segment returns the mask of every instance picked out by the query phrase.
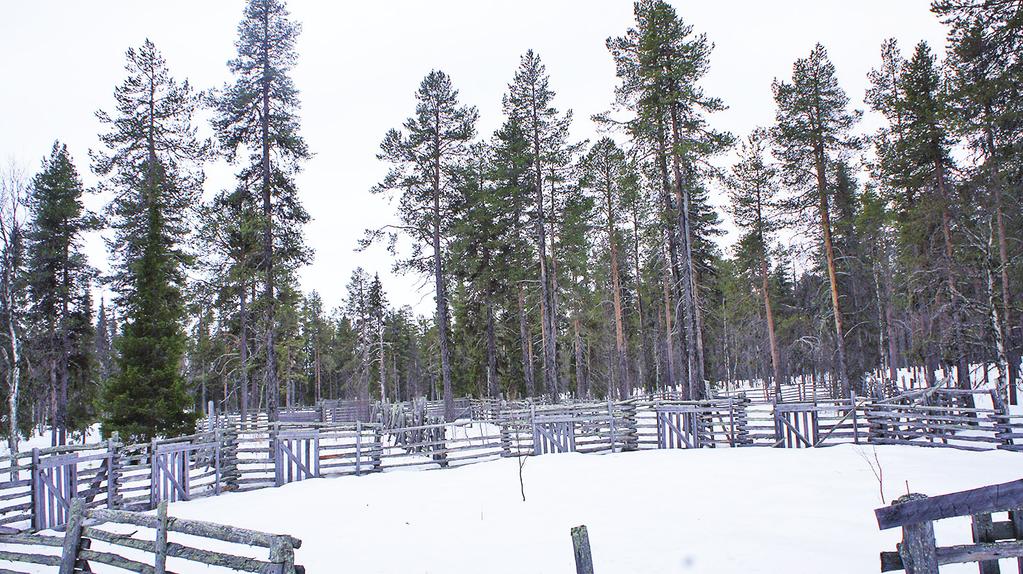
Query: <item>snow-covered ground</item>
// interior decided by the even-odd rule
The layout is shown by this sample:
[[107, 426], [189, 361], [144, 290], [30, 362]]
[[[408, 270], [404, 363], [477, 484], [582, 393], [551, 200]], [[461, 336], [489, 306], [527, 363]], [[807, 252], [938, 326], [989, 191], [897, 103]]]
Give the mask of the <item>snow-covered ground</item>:
[[[566, 573], [575, 571], [569, 529], [582, 523], [588, 526], [596, 571], [602, 574], [643, 572], [744, 573], [862, 573], [879, 571], [878, 552], [895, 549], [899, 530], [879, 532], [872, 511], [881, 504], [878, 481], [870, 465], [876, 453], [872, 447], [843, 445], [818, 449], [714, 449], [649, 451], [608, 455], [559, 454], [528, 458], [524, 468], [526, 503], [520, 497], [517, 460], [507, 459], [443, 471], [394, 473], [307, 481], [280, 487], [170, 505], [171, 515], [294, 535], [304, 541], [296, 559], [312, 573], [348, 572], [459, 573]], [[964, 452], [948, 449], [886, 446], [875, 449], [883, 471], [886, 502], [909, 490], [935, 495], [1020, 478], [1023, 473], [1023, 455], [1005, 452]], [[970, 542], [969, 527], [965, 518], [937, 522], [938, 545]], [[976, 565], [943, 567], [943, 572], [976, 572]], [[208, 572], [206, 568], [191, 571], [170, 563], [175, 572]]]

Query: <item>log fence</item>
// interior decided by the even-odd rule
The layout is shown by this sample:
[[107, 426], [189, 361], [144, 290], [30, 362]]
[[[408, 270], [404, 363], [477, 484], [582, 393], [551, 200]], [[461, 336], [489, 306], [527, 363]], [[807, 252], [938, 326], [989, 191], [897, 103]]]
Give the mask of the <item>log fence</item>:
[[[122, 570], [147, 574], [167, 574], [177, 561], [226, 568], [236, 571], [263, 574], [302, 574], [306, 570], [295, 562], [295, 549], [301, 548], [301, 541], [288, 535], [279, 535], [207, 522], [168, 517], [166, 500], [160, 503], [155, 516], [133, 512], [104, 509], [87, 509], [83, 498], [74, 498], [69, 505], [68, 522], [62, 535], [14, 533], [0, 533], [0, 560], [33, 570], [41, 566], [55, 567], [60, 574], [92, 572], [95, 565], [109, 566]], [[265, 559], [252, 557], [254, 546], [268, 555]], [[205, 541], [217, 541], [217, 550], [202, 548]], [[168, 539], [172, 535], [182, 541]], [[3, 573], [16, 571], [0, 569]]]
[[973, 449], [1023, 450], [1023, 418], [1009, 414], [993, 394], [949, 389], [926, 389], [879, 401], [861, 397], [802, 403], [758, 404], [743, 396], [686, 402], [669, 393], [616, 401], [566, 401], [556, 404], [478, 400], [460, 402], [467, 416], [454, 421], [437, 421], [428, 413], [428, 403], [372, 407], [383, 422], [343, 421], [337, 405], [297, 411], [275, 423], [258, 413], [243, 420], [237, 415], [223, 415], [200, 422], [201, 433], [128, 446], [115, 439], [101, 443], [40, 449], [0, 458], [11, 479], [0, 483], [0, 529], [37, 531], [66, 525], [71, 501], [81, 497], [87, 509], [152, 510], [161, 503], [278, 486], [309, 478], [368, 474], [408, 468], [443, 469], [503, 458], [570, 452], [601, 453], [671, 448], [822, 447], [846, 443], [897, 444]]
[[[1016, 570], [1023, 572], [1023, 499], [1023, 479], [1017, 481], [932, 497], [915, 493], [904, 495], [888, 506], [874, 510], [880, 530], [902, 527], [903, 538], [896, 551], [885, 551], [880, 553], [881, 572], [903, 570], [910, 574], [937, 574], [941, 565], [961, 563], [977, 563], [980, 574], [998, 574], [1000, 570], [999, 559], [1016, 558]], [[945, 546], [937, 546], [933, 525], [934, 521], [957, 517], [970, 517], [973, 544]], [[1006, 513], [1007, 520], [994, 521], [994, 513]]]

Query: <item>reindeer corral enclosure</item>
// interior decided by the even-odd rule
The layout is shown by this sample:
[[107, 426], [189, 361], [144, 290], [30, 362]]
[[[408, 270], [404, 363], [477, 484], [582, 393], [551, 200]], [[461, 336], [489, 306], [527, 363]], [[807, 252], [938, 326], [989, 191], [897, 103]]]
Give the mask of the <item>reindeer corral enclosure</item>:
[[[140, 445], [122, 445], [118, 441], [33, 450], [3, 461], [6, 480], [0, 486], [0, 545], [23, 532], [62, 528], [68, 523], [73, 500], [80, 497], [87, 513], [107, 509], [146, 511], [171, 501], [172, 514], [187, 508], [183, 516], [229, 518], [231, 523], [309, 537], [300, 516], [321, 514], [320, 501], [303, 498], [301, 504], [289, 502], [295, 487], [352, 503], [348, 490], [405, 489], [427, 501], [440, 494], [452, 506], [460, 488], [480, 506], [481, 521], [487, 520], [485, 491], [507, 489], [517, 497], [522, 490], [530, 505], [555, 491], [575, 500], [576, 491], [589, 492], [588, 482], [605, 485], [607, 492], [593, 494], [616, 508], [622, 492], [650, 490], [651, 502], [663, 495], [686, 498], [721, 492], [713, 482], [694, 487], [692, 473], [737, 474], [728, 481], [746, 477], [741, 489], [759, 494], [766, 473], [796, 478], [793, 488], [832, 488], [828, 479], [804, 483], [808, 468], [834, 456], [843, 460], [832, 473], [851, 472], [859, 478], [848, 488], [891, 489], [893, 498], [903, 486], [890, 471], [891, 460], [922, 458], [928, 468], [937, 468], [944, 455], [957, 461], [975, 451], [1003, 451], [976, 454], [984, 464], [996, 460], [1007, 469], [1023, 470], [1023, 459], [1007, 452], [1023, 448], [1023, 416], [1013, 415], [992, 392], [933, 388], [911, 391], [885, 399], [852, 398], [809, 402], [755, 402], [743, 395], [700, 401], [683, 401], [669, 393], [617, 401], [566, 401], [555, 404], [459, 399], [457, 421], [437, 421], [443, 405], [421, 401], [398, 404], [323, 402], [315, 408], [282, 412], [276, 423], [259, 414], [243, 420], [236, 414], [223, 414], [201, 420], [197, 434]], [[400, 470], [457, 468], [471, 465], [478, 470], [390, 478], [307, 482], [311, 478], [392, 474]], [[468, 476], [499, 474], [480, 494], [459, 483]], [[599, 519], [588, 523], [597, 557], [605, 550]], [[579, 471], [592, 466], [594, 474], [607, 466], [615, 479]], [[291, 515], [289, 520], [264, 522], [259, 516]], [[557, 467], [567, 476], [535, 477]], [[783, 450], [802, 451], [831, 454], [785, 455]], [[579, 453], [553, 461], [544, 454]], [[612, 457], [578, 457], [592, 453], [616, 454]], [[580, 499], [577, 513], [586, 514], [587, 503]], [[379, 497], [364, 501], [367, 507], [381, 504]], [[867, 516], [877, 500], [862, 505]], [[255, 499], [239, 493], [260, 490]], [[625, 474], [635, 460], [636, 475]], [[909, 481], [919, 469], [903, 472]], [[971, 481], [979, 475], [962, 468]], [[646, 450], [648, 455], [617, 455]], [[682, 449], [694, 451], [685, 455], [671, 453]], [[407, 504], [418, 504], [403, 492]], [[984, 484], [986, 477], [966, 485]], [[942, 450], [910, 447], [948, 447]]]

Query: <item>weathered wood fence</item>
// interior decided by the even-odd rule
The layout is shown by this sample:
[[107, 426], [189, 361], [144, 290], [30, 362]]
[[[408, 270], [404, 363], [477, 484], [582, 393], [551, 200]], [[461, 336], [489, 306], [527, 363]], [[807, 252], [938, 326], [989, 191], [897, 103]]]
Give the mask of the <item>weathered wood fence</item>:
[[438, 423], [423, 405], [373, 407], [383, 422], [340, 421], [326, 408], [292, 411], [273, 424], [262, 416], [223, 415], [199, 422], [202, 433], [139, 445], [123, 445], [114, 440], [96, 444], [39, 449], [0, 459], [10, 479], [0, 482], [0, 526], [21, 531], [59, 527], [67, 523], [71, 500], [81, 498], [87, 509], [150, 510], [160, 503], [277, 486], [310, 478], [374, 473], [403, 468], [448, 468], [503, 458], [568, 452], [607, 453], [648, 449], [728, 448], [749, 447], [806, 448], [848, 443], [902, 444], [973, 449], [1022, 449], [1015, 441], [1023, 436], [1023, 419], [1010, 415], [990, 392], [930, 388], [879, 401], [860, 398], [800, 403], [755, 404], [743, 396], [702, 401], [682, 401], [669, 394], [618, 401], [568, 401], [558, 404], [500, 403], [493, 401], [464, 401], [465, 419]]
[[[876, 509], [875, 513], [880, 530], [902, 527], [903, 539], [896, 551], [880, 552], [881, 572], [904, 570], [909, 574], [938, 574], [939, 565], [976, 562], [981, 574], [996, 574], [1000, 572], [999, 559], [1017, 558], [1016, 570], [1023, 571], [1023, 480], [1017, 481], [932, 497], [921, 494], [907, 494], [892, 502], [891, 506]], [[937, 546], [932, 522], [955, 517], [970, 517], [973, 544], [945, 546]], [[992, 514], [1007, 512], [1007, 521], [994, 521]]]
[[[160, 502], [156, 516], [132, 512], [102, 509], [87, 510], [84, 498], [74, 498], [68, 510], [68, 520], [63, 536], [16, 533], [0, 533], [0, 546], [15, 546], [18, 550], [0, 550], [0, 560], [20, 565], [52, 566], [61, 574], [77, 572], [92, 572], [93, 565], [101, 564], [127, 571], [148, 574], [166, 574], [169, 559], [227, 568], [236, 571], [263, 574], [299, 574], [305, 571], [303, 567], [295, 564], [295, 550], [301, 546], [301, 541], [288, 535], [278, 535], [213, 523], [168, 517], [166, 501]], [[230, 543], [230, 551], [211, 550], [185, 544], [196, 544], [196, 539]], [[257, 547], [270, 550], [267, 559], [250, 557], [252, 552], [244, 547]], [[182, 542], [168, 540], [171, 533], [183, 535]], [[5, 573], [13, 570], [0, 569]]]

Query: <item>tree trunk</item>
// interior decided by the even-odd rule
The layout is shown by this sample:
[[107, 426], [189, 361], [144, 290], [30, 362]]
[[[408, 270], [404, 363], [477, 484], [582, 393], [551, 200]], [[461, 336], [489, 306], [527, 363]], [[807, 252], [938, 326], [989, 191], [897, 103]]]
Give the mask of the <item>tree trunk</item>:
[[487, 375], [487, 392], [489, 397], [496, 398], [500, 397], [500, 392], [497, 375], [497, 364], [496, 341], [493, 306], [488, 293], [488, 298], [486, 302], [486, 319]]
[[634, 276], [638, 315], [639, 343], [639, 359], [637, 363], [637, 383], [644, 388], [647, 384], [646, 378], [647, 366], [647, 330], [644, 325], [646, 319], [642, 292], [641, 288], [642, 280], [640, 269], [640, 233], [638, 221], [638, 215], [635, 203], [633, 203], [632, 217], [633, 221], [633, 240]]
[[533, 358], [531, 337], [529, 332], [525, 306], [525, 295], [523, 286], [520, 284], [518, 288], [518, 304], [520, 335], [522, 350], [522, 358], [527, 397], [535, 397], [535, 382], [533, 368]]
[[819, 203], [818, 207], [824, 246], [831, 299], [836, 340], [836, 352], [835, 373], [842, 396], [849, 396], [850, 387], [847, 370], [845, 336], [843, 316], [839, 297], [837, 271], [833, 246], [827, 193], [825, 153], [823, 143], [819, 141], [816, 145], [815, 154], [816, 158], [815, 162]]
[[[446, 290], [443, 268], [443, 258], [440, 237], [440, 221], [441, 217], [440, 198], [440, 152], [439, 131], [435, 129], [435, 137], [433, 175], [433, 203], [432, 236], [436, 298], [436, 304], [438, 336], [441, 358], [441, 370], [445, 416], [445, 420], [453, 420], [454, 412], [451, 375], [450, 354], [448, 342], [448, 327], [449, 323]], [[438, 128], [440, 123], [439, 118], [436, 119]]]
[[943, 162], [939, 159], [935, 163], [935, 174], [936, 182], [942, 203], [941, 221], [946, 263], [944, 267], [951, 311], [953, 338], [955, 347], [954, 351], [956, 364], [957, 386], [962, 389], [970, 389], [969, 368], [966, 356], [961, 315], [953, 268], [954, 264], [954, 249], [951, 233], [951, 215], [949, 209], [949, 198], [946, 185]]
[[[1009, 278], [1009, 264], [1008, 247], [1003, 214], [1002, 181], [998, 167], [992, 126], [989, 119], [985, 124], [985, 139], [987, 150], [987, 161], [989, 165], [990, 179], [995, 205], [995, 216], [1001, 289], [1002, 323], [1004, 327], [1000, 330], [1002, 338], [1001, 344], [1005, 349], [1008, 365], [1007, 378], [1009, 404], [1017, 404], [1017, 396], [1016, 381], [1018, 377], [1018, 354], [1012, 345], [1013, 340], [1011, 312], [1012, 302]], [[990, 104], [986, 104], [986, 117], [991, 115]]]
[[545, 389], [550, 392], [558, 387], [557, 380], [555, 325], [553, 315], [553, 303], [547, 268], [547, 243], [543, 192], [539, 126], [539, 122], [535, 90], [535, 86], [531, 86], [532, 140], [534, 156], [534, 178], [537, 220], [537, 239], [540, 267], [541, 301], [544, 377]]
[[262, 100], [260, 120], [261, 130], [261, 157], [263, 232], [263, 261], [265, 274], [264, 293], [267, 308], [265, 345], [266, 357], [265, 379], [267, 387], [267, 408], [270, 421], [277, 421], [279, 408], [279, 385], [277, 377], [276, 344], [276, 304], [274, 292], [273, 257], [273, 245], [271, 187], [270, 140], [269, 134], [271, 81], [269, 55], [269, 10], [263, 10], [263, 33], [261, 63], [262, 67], [261, 94]]
[[575, 361], [576, 365], [576, 387], [577, 397], [581, 399], [588, 398], [590, 395], [585, 374], [585, 366], [583, 360], [582, 340], [580, 334], [580, 321], [577, 316], [573, 321]]
[[607, 226], [607, 233], [609, 245], [612, 286], [612, 294], [615, 324], [615, 334], [617, 361], [617, 366], [619, 374], [619, 396], [624, 399], [631, 396], [631, 382], [629, 377], [628, 360], [628, 350], [624, 332], [622, 302], [622, 293], [618, 261], [618, 254], [614, 216], [612, 190], [609, 180], [605, 190]]
[[695, 279], [695, 269], [692, 250], [692, 233], [689, 212], [690, 199], [688, 189], [683, 185], [680, 152], [680, 138], [677, 105], [673, 104], [670, 109], [673, 147], [671, 152], [674, 189], [677, 208], [678, 234], [682, 244], [681, 284], [683, 319], [686, 339], [687, 376], [690, 400], [703, 399], [705, 394], [702, 361], [700, 357], [700, 350], [697, 315], [698, 311]]

